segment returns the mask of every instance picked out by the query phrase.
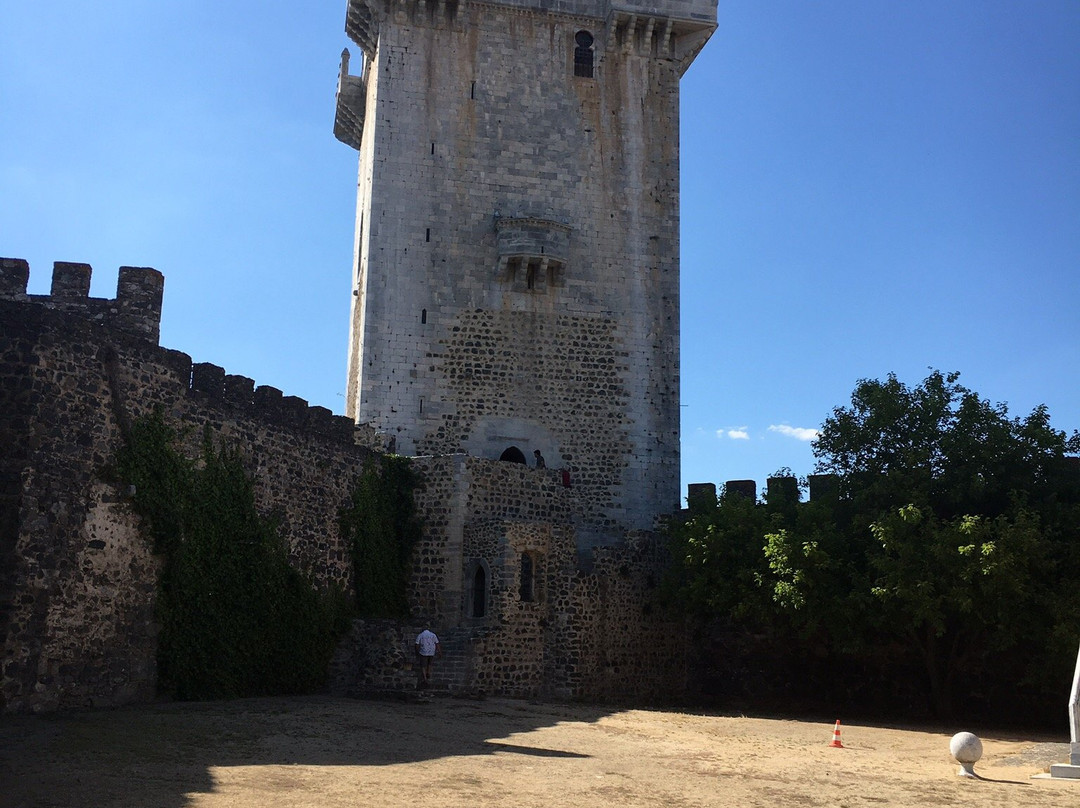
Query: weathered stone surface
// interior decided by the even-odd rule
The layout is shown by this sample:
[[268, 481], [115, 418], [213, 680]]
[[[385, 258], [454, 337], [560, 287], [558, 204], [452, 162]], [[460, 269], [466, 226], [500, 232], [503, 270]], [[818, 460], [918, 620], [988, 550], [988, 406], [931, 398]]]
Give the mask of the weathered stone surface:
[[411, 654], [413, 638], [425, 626], [434, 627], [442, 642], [442, 654], [435, 667], [435, 685], [462, 693], [485, 693], [525, 697], [670, 699], [686, 690], [686, 639], [683, 625], [653, 608], [658, 580], [667, 561], [658, 536], [648, 533], [631, 534], [620, 544], [586, 551], [588, 564], [582, 565], [573, 520], [578, 502], [557, 471], [461, 455], [414, 459], [414, 467], [425, 481], [416, 499], [425, 528], [415, 555], [409, 595], [413, 619], [402, 623], [358, 623], [340, 650], [332, 686], [338, 692], [360, 694], [381, 688], [394, 690], [416, 686]]
[[151, 268], [120, 267], [116, 299], [89, 298], [92, 269], [88, 264], [65, 262], [54, 262], [51, 295], [26, 295], [29, 267], [25, 260], [0, 257], [0, 299], [15, 300], [30, 300], [51, 308], [74, 313], [141, 339], [158, 342], [164, 279], [161, 273]]
[[[470, 454], [495, 460], [513, 446], [529, 457], [539, 448], [551, 468], [566, 469], [582, 502], [574, 517], [581, 548], [617, 541], [627, 530], [654, 528], [656, 516], [679, 508], [678, 255], [678, 82], [683, 70], [715, 25], [715, 3], [699, 0], [624, 4], [576, 0], [541, 4], [518, 2], [462, 3], [425, 11], [423, 4], [352, 0], [345, 28], [363, 50], [364, 124], [347, 138], [360, 152], [357, 242], [347, 413], [395, 437], [403, 454]], [[579, 41], [587, 41], [588, 76], [575, 69]]]
[[21, 301], [0, 299], [0, 558], [0, 626], [4, 640], [0, 685], [0, 706], [10, 712], [118, 704], [149, 699], [154, 693], [156, 638], [153, 614], [158, 562], [127, 498], [125, 481], [110, 478], [109, 468], [121, 443], [121, 425], [160, 407], [185, 436], [187, 453], [196, 455], [207, 427], [214, 439], [237, 445], [254, 480], [257, 508], [277, 516], [293, 563], [321, 586], [351, 587], [351, 562], [338, 530], [337, 516], [371, 451], [355, 442], [354, 430], [335, 427], [327, 410], [289, 403], [291, 408], [236, 406], [253, 384], [206, 363], [196, 366], [202, 392], [193, 390], [190, 358], [133, 335], [113, 321], [97, 321], [93, 309], [64, 308], [34, 295]]
[[[569, 697], [670, 697], [685, 685], [684, 631], [657, 611], [651, 601], [665, 558], [652, 527], [679, 504], [678, 311], [678, 79], [716, 25], [714, 0], [509, 0], [439, 4], [350, 0], [345, 29], [363, 50], [364, 64], [356, 77], [342, 59], [335, 133], [361, 153], [354, 298], [347, 406], [355, 425], [297, 398], [156, 345], [164, 279], [153, 269], [122, 267], [115, 300], [89, 299], [90, 266], [57, 263], [53, 295], [27, 295], [27, 262], [0, 258], [0, 622], [4, 638], [0, 708], [19, 711], [122, 703], [150, 698], [154, 687], [156, 564], [120, 481], [106, 473], [127, 424], [161, 406], [195, 454], [205, 432], [238, 448], [253, 478], [257, 507], [277, 516], [292, 561], [319, 586], [352, 585], [349, 555], [338, 534], [337, 515], [373, 448], [412, 455], [424, 481], [416, 499], [425, 524], [409, 582], [410, 622], [358, 621], [333, 663], [335, 689], [352, 693], [410, 687], [412, 639], [424, 624], [437, 629], [443, 641], [436, 682], [461, 691]], [[531, 457], [536, 449], [548, 460], [544, 470], [497, 459]]]

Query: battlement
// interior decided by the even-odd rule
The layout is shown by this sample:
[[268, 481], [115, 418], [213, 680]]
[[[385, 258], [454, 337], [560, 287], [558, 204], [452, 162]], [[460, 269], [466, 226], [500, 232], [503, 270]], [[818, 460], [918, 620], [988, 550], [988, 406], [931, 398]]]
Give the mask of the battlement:
[[[768, 477], [766, 484], [766, 500], [798, 502], [800, 498], [798, 478], [792, 476]], [[823, 501], [839, 497], [839, 477], [834, 474], [814, 474], [807, 477], [809, 500]], [[725, 496], [740, 496], [754, 501], [758, 499], [756, 481], [748, 479], [729, 480], [724, 483], [723, 492]], [[697, 502], [707, 503], [717, 501], [717, 486], [713, 483], [692, 483], [688, 485], [687, 501], [692, 505]]]
[[[251, 378], [226, 373], [225, 368], [209, 363], [195, 363], [187, 353], [158, 346], [159, 325], [164, 279], [159, 271], [147, 268], [121, 267], [115, 300], [88, 297], [92, 270], [88, 264], [55, 262], [50, 295], [27, 295], [29, 267], [25, 260], [0, 258], [0, 300], [12, 304], [30, 303], [21, 316], [4, 314], [14, 333], [19, 322], [31, 329], [53, 331], [75, 344], [87, 344], [97, 338], [86, 330], [100, 324], [146, 342], [146, 353], [138, 351], [143, 365], [160, 369], [150, 375], [168, 382], [152, 396], [160, 401], [179, 394], [207, 407], [228, 409], [268, 426], [316, 435], [332, 442], [383, 450], [382, 441], [372, 426], [355, 424], [351, 418], [335, 415], [326, 407], [312, 406], [302, 398], [287, 395], [273, 386], [257, 386]], [[173, 393], [161, 397], [169, 387]]]
[[256, 387], [253, 379], [226, 373], [224, 368], [210, 363], [192, 363], [185, 353], [171, 352], [176, 355], [176, 367], [182, 378], [186, 376], [190, 378], [190, 392], [207, 403], [228, 406], [247, 413], [261, 421], [273, 423], [289, 429], [301, 429], [340, 442], [368, 445], [369, 441], [356, 439], [366, 436], [367, 427], [359, 426], [348, 417], [335, 415], [325, 407], [311, 405], [304, 399], [294, 396], [285, 396], [279, 388], [262, 385]]
[[451, 24], [465, 5], [499, 6], [518, 11], [591, 19], [610, 26], [612, 33], [605, 44], [608, 49], [631, 50], [682, 61], [684, 70], [704, 45], [717, 25], [717, 0], [469, 0], [439, 0], [435, 3], [424, 0], [348, 0], [345, 32], [370, 57], [374, 57], [379, 37], [380, 22], [388, 18], [419, 24]]
[[625, 15], [636, 15], [642, 18], [660, 18], [673, 21], [673, 25], [682, 30], [695, 26], [715, 26], [717, 19], [717, 0], [612, 0], [611, 7], [616, 14]]
[[29, 265], [24, 259], [0, 258], [0, 299], [34, 303], [65, 312], [75, 314], [157, 344], [159, 338], [164, 279], [163, 274], [152, 268], [120, 267], [115, 299], [89, 297], [92, 269], [89, 264], [54, 261], [50, 295], [28, 295]]

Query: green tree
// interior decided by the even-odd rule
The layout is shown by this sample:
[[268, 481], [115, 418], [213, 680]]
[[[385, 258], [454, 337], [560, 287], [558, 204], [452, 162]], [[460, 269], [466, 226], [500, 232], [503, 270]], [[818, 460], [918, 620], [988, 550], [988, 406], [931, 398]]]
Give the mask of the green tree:
[[959, 375], [934, 372], [913, 388], [895, 378], [859, 381], [848, 406], [834, 408], [813, 444], [818, 473], [836, 475], [835, 495], [800, 504], [784, 501], [755, 505], [726, 501], [701, 505], [673, 528], [674, 578], [681, 601], [698, 615], [753, 620], [782, 641], [777, 654], [823, 655], [855, 663], [876, 688], [901, 688], [909, 673], [919, 679], [930, 708], [943, 717], [954, 711], [958, 680], [977, 687], [986, 701], [1014, 699], [1018, 688], [1059, 699], [1080, 639], [1075, 615], [1080, 612], [1080, 460], [1080, 436], [1052, 428], [1046, 407], [1037, 407], [1025, 418], [1010, 418], [1005, 404], [992, 404], [958, 383]]
[[685, 610], [694, 614], [712, 617], [719, 615], [734, 621], [752, 617], [759, 619], [761, 610], [770, 608], [768, 598], [764, 596], [759, 581], [765, 569], [761, 548], [771, 517], [750, 498], [736, 493], [722, 492], [720, 497], [700, 497], [692, 501], [684, 519], [673, 520], [668, 530], [673, 563], [665, 583], [668, 594]]
[[[850, 564], [837, 564], [829, 554], [805, 552], [815, 539], [799, 529], [784, 541], [769, 541], [770, 564], [778, 603], [790, 609], [805, 606], [804, 622], [811, 626], [822, 599], [810, 600], [811, 583], [856, 593], [856, 605], [872, 604], [859, 614], [857, 635], [868, 649], [898, 645], [920, 660], [933, 710], [942, 716], [952, 712], [955, 681], [961, 672], [977, 676], [1010, 651], [1016, 652], [1047, 627], [1038, 625], [1059, 588], [1075, 589], [1080, 580], [1075, 562], [1055, 563], [1054, 542], [1076, 545], [1076, 467], [1069, 455], [1080, 451], [1080, 437], [1051, 428], [1046, 407], [1037, 407], [1028, 417], [1010, 419], [1005, 404], [993, 405], [958, 383], [959, 374], [933, 371], [919, 386], [908, 387], [891, 374], [885, 381], [863, 380], [855, 387], [849, 407], [837, 407], [823, 425], [814, 444], [818, 472], [838, 475], [840, 492], [826, 532], [845, 543]], [[830, 604], [830, 614], [852, 617], [842, 601]]]

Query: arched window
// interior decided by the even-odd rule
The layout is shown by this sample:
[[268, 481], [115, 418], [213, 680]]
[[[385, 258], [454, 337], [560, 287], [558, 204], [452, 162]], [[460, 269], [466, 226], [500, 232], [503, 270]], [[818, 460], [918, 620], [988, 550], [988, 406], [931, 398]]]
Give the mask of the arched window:
[[583, 30], [576, 32], [575, 39], [574, 62], [574, 76], [592, 78], [594, 66], [594, 54], [593, 50], [594, 38], [588, 31]]
[[482, 564], [477, 564], [472, 577], [472, 585], [470, 609], [470, 617], [479, 618], [486, 616], [487, 598], [487, 576], [485, 568]]
[[526, 552], [521, 554], [520, 563], [520, 580], [519, 593], [521, 602], [533, 602], [535, 598], [535, 589], [534, 585], [535, 575], [535, 566], [533, 557], [530, 553]]
[[502, 461], [526, 464], [526, 459], [524, 454], [520, 449], [515, 446], [510, 446], [500, 456], [499, 460]]

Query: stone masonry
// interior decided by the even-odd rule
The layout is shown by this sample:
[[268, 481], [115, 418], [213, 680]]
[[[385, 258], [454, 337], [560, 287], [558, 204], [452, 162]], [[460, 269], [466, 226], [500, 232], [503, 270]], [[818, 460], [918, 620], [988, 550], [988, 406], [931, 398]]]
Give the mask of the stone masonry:
[[[349, 556], [338, 535], [337, 514], [371, 451], [360, 444], [373, 435], [348, 419], [225, 371], [156, 345], [163, 280], [154, 269], [122, 269], [117, 300], [86, 298], [91, 270], [87, 265], [56, 264], [52, 296], [26, 295], [27, 265], [22, 261], [0, 258], [0, 634], [4, 642], [0, 668], [0, 708], [15, 711], [116, 704], [149, 699], [154, 695], [156, 634], [153, 616], [158, 560], [127, 499], [124, 485], [109, 478], [108, 468], [121, 442], [121, 424], [161, 406], [170, 422], [185, 433], [189, 454], [198, 452], [204, 430], [239, 447], [254, 481], [258, 508], [277, 515], [294, 564], [321, 586], [352, 584]], [[64, 284], [71, 276], [77, 266], [81, 297]]]
[[[318, 586], [353, 586], [349, 554], [339, 535], [338, 514], [374, 449], [408, 454], [422, 479], [416, 502], [424, 523], [409, 582], [409, 621], [355, 621], [330, 670], [333, 690], [350, 693], [413, 687], [412, 640], [423, 625], [435, 628], [444, 642], [435, 685], [457, 691], [589, 699], [670, 698], [685, 686], [685, 633], [656, 608], [654, 592], [666, 559], [654, 527], [679, 503], [678, 80], [716, 26], [716, 0], [503, 0], [495, 1], [349, 0], [345, 29], [361, 51], [356, 75], [345, 52], [339, 76], [334, 134], [360, 153], [347, 409], [345, 417], [157, 345], [164, 278], [152, 268], [121, 268], [116, 299], [89, 299], [90, 266], [57, 262], [51, 295], [27, 295], [27, 262], [0, 258], [0, 711], [34, 711], [146, 701], [154, 696], [156, 636], [154, 609], [158, 565], [123, 482], [108, 473], [127, 422], [160, 407], [194, 456], [205, 432], [240, 449], [252, 478], [258, 508], [277, 517], [293, 563]], [[548, 460], [546, 469], [525, 464], [536, 449]]]
[[[410, 641], [423, 624], [438, 630], [445, 654], [435, 673], [439, 686], [513, 695], [602, 698], [672, 696], [685, 685], [684, 632], [653, 609], [652, 598], [665, 561], [655, 529], [661, 517], [679, 508], [678, 81], [716, 25], [713, 0], [641, 3], [600, 0], [449, 2], [349, 0], [345, 30], [361, 50], [355, 76], [346, 50], [339, 72], [335, 136], [360, 152], [347, 413], [391, 438], [397, 450], [412, 457], [425, 482], [418, 498], [426, 533], [416, 555], [409, 599], [418, 622], [405, 626], [357, 625], [336, 666], [335, 687], [344, 693], [409, 686]], [[528, 467], [536, 450], [546, 459], [546, 468]], [[388, 641], [392, 648], [372, 655], [371, 643]]]
[[[154, 269], [126, 270], [121, 277], [144, 292], [144, 310], [126, 313], [153, 328], [128, 329], [119, 302], [75, 296], [26, 295], [27, 263], [0, 258], [0, 627], [4, 641], [0, 669], [0, 709], [14, 713], [144, 702], [155, 697], [157, 629], [154, 614], [158, 568], [148, 534], [131, 507], [125, 483], [109, 475], [124, 423], [161, 407], [194, 457], [205, 430], [239, 448], [253, 480], [257, 507], [278, 517], [294, 565], [309, 574], [316, 586], [352, 586], [351, 565], [336, 522], [359, 472], [372, 457], [373, 432], [294, 397], [155, 344], [163, 278]], [[649, 612], [648, 597], [662, 563], [651, 536], [579, 554], [575, 532], [576, 492], [565, 486], [561, 471], [460, 455], [413, 459], [423, 482], [416, 499], [424, 525], [408, 591], [412, 621], [359, 621], [343, 643], [332, 674], [335, 689], [346, 692], [415, 686], [410, 643], [422, 624], [437, 627], [446, 651], [437, 668], [437, 685], [457, 691], [584, 698], [665, 697], [680, 691], [685, 674], [680, 626]], [[70, 264], [59, 264], [54, 274], [64, 277]]]
[[416, 553], [409, 595], [414, 619], [403, 624], [361, 621], [344, 644], [334, 672], [334, 690], [353, 694], [413, 688], [412, 641], [422, 627], [433, 627], [441, 638], [443, 654], [435, 666], [435, 685], [452, 691], [530, 697], [665, 700], [685, 691], [685, 636], [680, 623], [653, 609], [657, 583], [666, 560], [652, 533], [631, 534], [624, 543], [591, 549], [584, 558], [579, 554], [573, 524], [574, 496], [557, 471], [460, 455], [414, 459], [423, 481], [417, 500], [426, 530]]
[[679, 437], [678, 362], [678, 81], [715, 26], [715, 1], [696, 0], [644, 3], [573, 0], [555, 3], [350, 0], [345, 28], [359, 47], [362, 70], [351, 76], [346, 52], [339, 81], [336, 136], [359, 151], [360, 158], [347, 414], [395, 437], [398, 451], [414, 456], [463, 453], [495, 460], [514, 449], [529, 457], [539, 448], [551, 467], [568, 470], [577, 492], [573, 518], [581, 548], [618, 542], [627, 530], [653, 528], [658, 515], [678, 508]]

